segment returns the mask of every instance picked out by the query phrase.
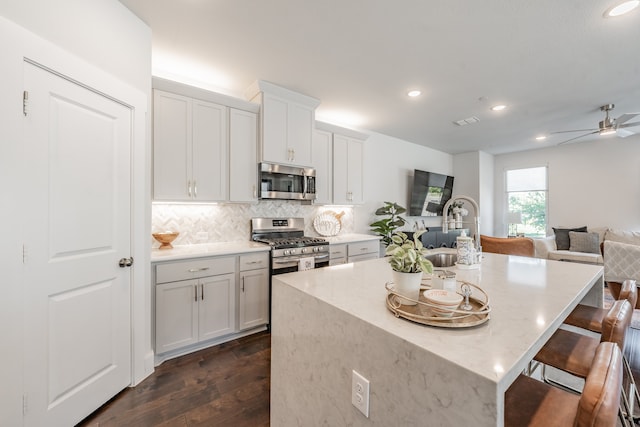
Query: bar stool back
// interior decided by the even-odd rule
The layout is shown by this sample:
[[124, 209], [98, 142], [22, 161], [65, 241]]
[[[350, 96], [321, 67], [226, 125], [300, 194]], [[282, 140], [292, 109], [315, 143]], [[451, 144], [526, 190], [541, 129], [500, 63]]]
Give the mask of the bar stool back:
[[[582, 395], [578, 395], [559, 389], [527, 376], [520, 375], [505, 393], [505, 427], [556, 427], [572, 425], [578, 427], [608, 427], [616, 425], [616, 416], [619, 415], [620, 393], [622, 382], [622, 363], [621, 352], [615, 343], [604, 342], [597, 347], [593, 360], [593, 364], [586, 379]], [[622, 424], [627, 425], [626, 420], [620, 417]]]

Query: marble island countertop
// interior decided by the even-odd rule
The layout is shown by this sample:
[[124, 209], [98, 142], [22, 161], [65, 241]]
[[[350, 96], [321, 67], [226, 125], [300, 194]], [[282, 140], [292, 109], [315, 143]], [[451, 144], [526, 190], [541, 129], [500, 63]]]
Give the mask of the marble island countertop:
[[[389, 422], [402, 415], [409, 425], [412, 419], [419, 423], [420, 415], [429, 414], [435, 425], [502, 425], [503, 393], [574, 307], [586, 296], [594, 305], [602, 304], [602, 267], [589, 265], [484, 253], [480, 269], [462, 270], [454, 266], [446, 268], [457, 273], [457, 280], [465, 280], [478, 285], [488, 293], [492, 310], [488, 322], [475, 327], [456, 329], [425, 326], [396, 317], [385, 305], [385, 283], [392, 280], [391, 269], [385, 259], [374, 260], [276, 276], [273, 281], [272, 390], [272, 421], [279, 423], [285, 413], [280, 410], [296, 404], [278, 395], [282, 387], [294, 388], [287, 393], [299, 396], [310, 391], [297, 389], [295, 382], [304, 380], [295, 376], [298, 361], [317, 378], [316, 389], [349, 389], [350, 372], [355, 369], [377, 385], [377, 394], [370, 406], [389, 413]], [[280, 368], [286, 368], [289, 379], [281, 379], [278, 374]], [[327, 397], [312, 394], [314, 405]], [[349, 373], [348, 378], [335, 375], [333, 371]], [[330, 360], [318, 352], [320, 348], [331, 356]], [[300, 349], [299, 342], [304, 342], [309, 349]], [[287, 306], [286, 312], [276, 309]]]

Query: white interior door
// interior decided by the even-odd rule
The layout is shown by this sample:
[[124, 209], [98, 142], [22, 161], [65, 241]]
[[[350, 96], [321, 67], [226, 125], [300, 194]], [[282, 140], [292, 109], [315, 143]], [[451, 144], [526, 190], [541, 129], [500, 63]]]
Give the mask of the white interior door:
[[130, 208], [132, 113], [130, 108], [90, 89], [25, 61], [25, 89], [28, 93], [28, 104], [25, 119], [25, 158], [32, 167], [24, 172], [24, 181], [16, 184], [23, 186], [25, 197], [24, 234], [25, 238], [25, 425], [72, 425], [89, 414], [131, 382], [131, 268], [119, 268], [119, 260], [130, 256]]

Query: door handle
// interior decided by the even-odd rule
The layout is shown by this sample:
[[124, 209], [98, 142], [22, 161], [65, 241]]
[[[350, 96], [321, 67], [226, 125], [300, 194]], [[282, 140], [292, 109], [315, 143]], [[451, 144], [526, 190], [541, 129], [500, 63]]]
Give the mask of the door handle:
[[132, 266], [134, 259], [133, 261], [133, 257], [128, 257], [130, 258], [121, 258], [119, 261], [119, 267], [122, 268], [128, 267]]

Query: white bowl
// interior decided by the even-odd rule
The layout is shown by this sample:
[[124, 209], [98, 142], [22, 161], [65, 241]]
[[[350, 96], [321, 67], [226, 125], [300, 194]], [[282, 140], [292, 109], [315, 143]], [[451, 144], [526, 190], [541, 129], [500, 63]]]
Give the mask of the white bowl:
[[463, 299], [462, 295], [458, 294], [458, 293], [442, 289], [433, 289], [429, 290], [425, 290], [423, 294], [427, 302], [438, 307], [430, 307], [436, 316], [445, 317], [451, 317], [453, 314], [452, 309], [455, 309], [459, 306]]

